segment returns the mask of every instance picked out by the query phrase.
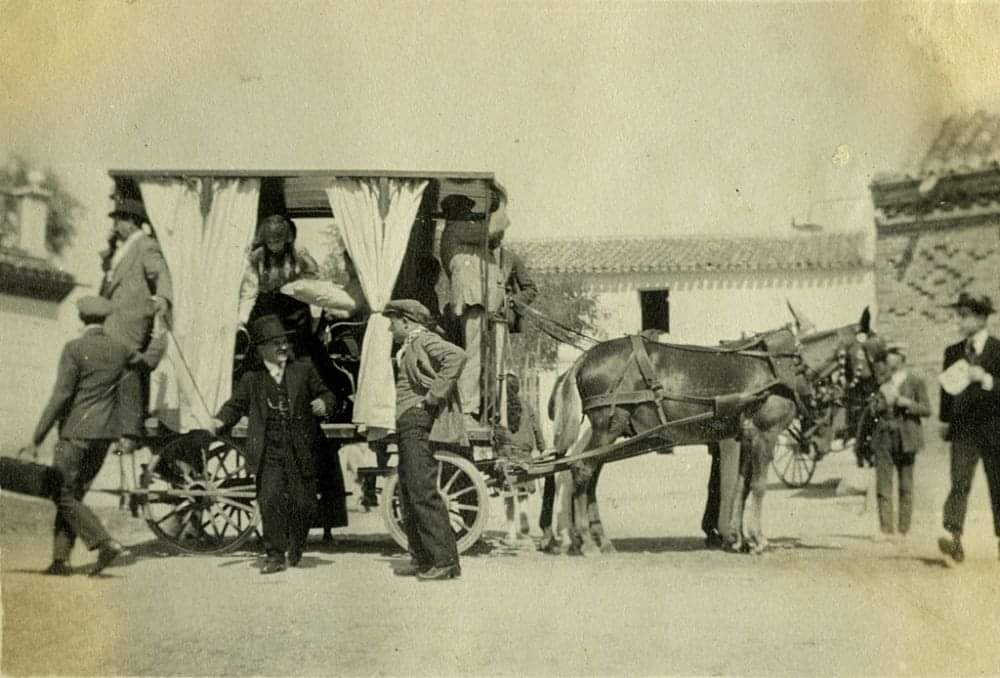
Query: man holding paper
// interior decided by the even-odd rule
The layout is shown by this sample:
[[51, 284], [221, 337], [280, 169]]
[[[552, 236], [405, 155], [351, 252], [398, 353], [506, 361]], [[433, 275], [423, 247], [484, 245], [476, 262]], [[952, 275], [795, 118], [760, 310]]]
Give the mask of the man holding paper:
[[943, 424], [942, 437], [951, 442], [951, 489], [944, 506], [942, 523], [952, 536], [938, 540], [941, 551], [955, 563], [961, 563], [965, 556], [961, 540], [971, 485], [978, 460], [982, 458], [988, 485], [996, 536], [1000, 541], [1000, 340], [988, 334], [986, 327], [987, 317], [995, 312], [991, 299], [984, 295], [973, 295], [963, 292], [955, 303], [948, 305], [955, 309], [962, 340], [946, 348], [944, 358], [944, 371], [940, 379], [942, 387], [939, 417]]

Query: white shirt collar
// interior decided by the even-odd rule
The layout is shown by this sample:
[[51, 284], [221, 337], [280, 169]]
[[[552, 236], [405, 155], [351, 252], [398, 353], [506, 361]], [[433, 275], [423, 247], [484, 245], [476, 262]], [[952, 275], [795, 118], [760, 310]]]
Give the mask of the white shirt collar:
[[970, 337], [970, 339], [977, 355], [982, 354], [984, 350], [987, 339], [989, 335], [987, 328], [982, 328]]
[[894, 372], [891, 377], [891, 382], [898, 390], [908, 375], [908, 371], [904, 368], [902, 368]]
[[284, 370], [287, 362], [282, 362], [274, 363], [264, 360], [264, 364], [270, 375], [276, 382], [280, 383], [282, 379]]
[[81, 336], [82, 335], [86, 334], [92, 330], [97, 329], [102, 329], [104, 325], [95, 323], [94, 323], [84, 325], [80, 332]]

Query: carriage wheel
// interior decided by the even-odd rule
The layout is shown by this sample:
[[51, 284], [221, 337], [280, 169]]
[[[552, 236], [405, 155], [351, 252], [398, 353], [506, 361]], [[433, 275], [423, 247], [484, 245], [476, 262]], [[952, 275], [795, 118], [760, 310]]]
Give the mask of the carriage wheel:
[[[452, 528], [456, 537], [458, 552], [463, 553], [481, 537], [489, 517], [489, 493], [483, 476], [473, 463], [455, 453], [439, 451], [433, 454], [438, 463], [437, 479], [438, 489], [447, 506]], [[401, 547], [406, 549], [408, 541], [402, 524], [401, 507], [398, 486], [398, 474], [394, 473], [387, 478], [382, 494], [381, 504], [383, 519], [392, 538]]]
[[792, 488], [801, 488], [806, 486], [810, 481], [815, 471], [818, 457], [818, 450], [815, 442], [810, 436], [807, 440], [803, 434], [800, 421], [797, 419], [779, 436], [775, 447], [772, 465], [776, 473], [785, 485]]
[[174, 440], [153, 457], [141, 476], [140, 485], [147, 493], [143, 508], [146, 522], [157, 537], [182, 552], [200, 554], [221, 554], [238, 548], [254, 534], [259, 521], [254, 477], [247, 471], [247, 461], [240, 449], [225, 441], [202, 432], [195, 432]]

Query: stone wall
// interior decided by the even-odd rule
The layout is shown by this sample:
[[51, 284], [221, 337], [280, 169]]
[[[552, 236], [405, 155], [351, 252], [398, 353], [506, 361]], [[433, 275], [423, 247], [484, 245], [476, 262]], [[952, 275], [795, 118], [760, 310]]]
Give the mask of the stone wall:
[[[909, 363], [926, 378], [935, 412], [937, 407], [936, 377], [939, 372], [944, 346], [959, 339], [953, 312], [944, 306], [956, 300], [959, 291], [968, 290], [990, 295], [995, 304], [1000, 303], [1000, 214], [970, 220], [943, 221], [930, 224], [912, 224], [880, 227], [877, 242], [876, 265], [876, 289], [880, 313], [877, 319], [877, 331], [893, 339], [906, 342], [910, 350]], [[989, 320], [992, 334], [1000, 334], [1000, 320], [994, 314]]]

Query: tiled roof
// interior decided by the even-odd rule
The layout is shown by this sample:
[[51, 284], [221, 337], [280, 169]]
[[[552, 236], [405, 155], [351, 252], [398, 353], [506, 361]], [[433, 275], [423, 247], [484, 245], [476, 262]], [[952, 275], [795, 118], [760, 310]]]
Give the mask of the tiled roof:
[[615, 238], [512, 240], [507, 243], [512, 250], [525, 257], [529, 268], [538, 274], [569, 273], [632, 273], [818, 270], [862, 268], [868, 265], [863, 254], [864, 234], [858, 233], [803, 235], [776, 238], [722, 237], [687, 238], [628, 237]]
[[983, 111], [978, 111], [971, 115], [955, 115], [946, 119], [930, 148], [920, 164], [918, 173], [922, 176], [972, 172], [1000, 168], [1000, 115], [990, 115]]
[[75, 285], [74, 276], [55, 268], [45, 260], [25, 254], [16, 250], [0, 249], [0, 291], [5, 293], [57, 301], [64, 299]]

